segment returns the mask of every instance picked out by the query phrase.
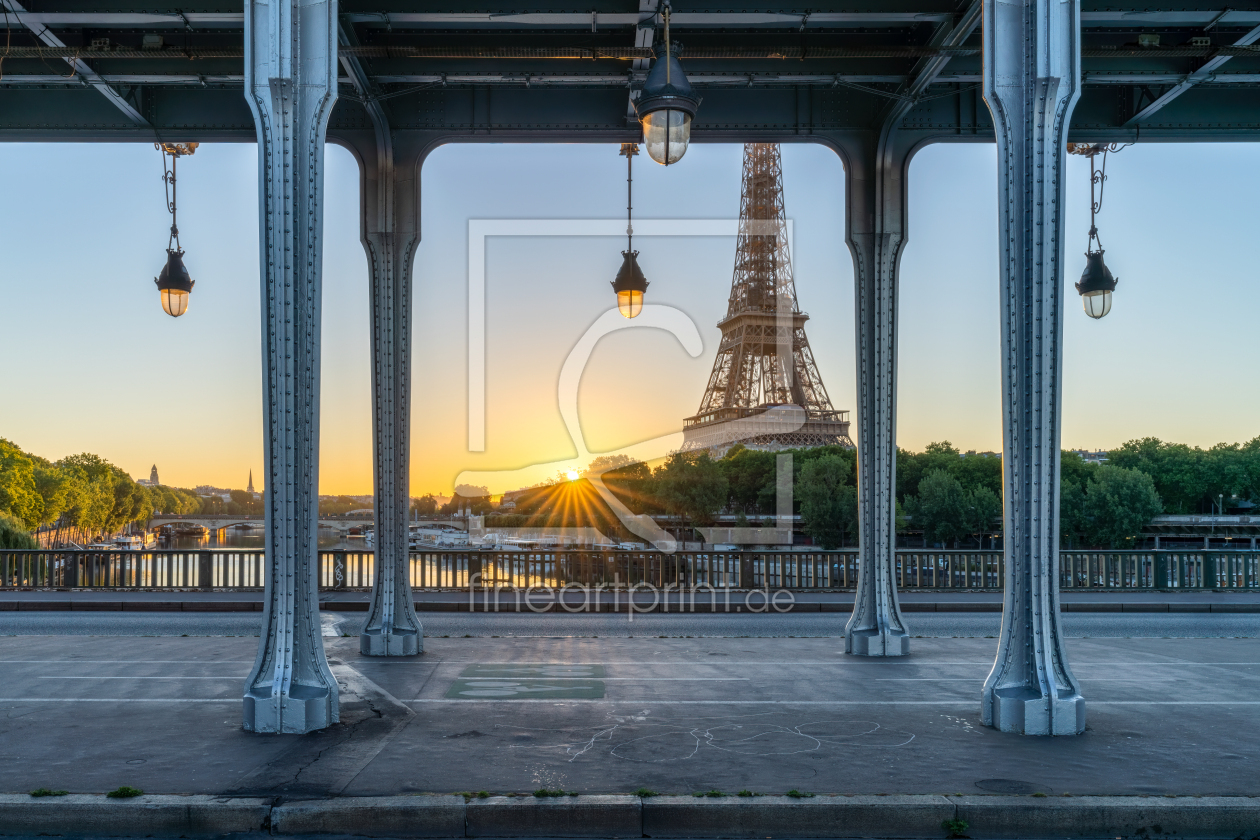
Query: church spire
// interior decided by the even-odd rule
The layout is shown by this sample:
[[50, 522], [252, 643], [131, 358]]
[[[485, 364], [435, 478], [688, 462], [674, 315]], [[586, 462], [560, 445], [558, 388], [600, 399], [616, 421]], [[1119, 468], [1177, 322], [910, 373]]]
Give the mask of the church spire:
[[248, 481], [247, 492], [252, 494], [255, 493], [252, 478], [252, 468], [249, 473], [249, 477]]

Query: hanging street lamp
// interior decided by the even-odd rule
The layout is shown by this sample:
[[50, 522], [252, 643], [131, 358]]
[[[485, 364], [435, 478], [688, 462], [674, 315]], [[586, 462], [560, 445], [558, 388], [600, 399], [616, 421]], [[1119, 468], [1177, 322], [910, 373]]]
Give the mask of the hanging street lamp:
[[644, 292], [649, 284], [637, 263], [638, 252], [633, 250], [632, 243], [633, 230], [632, 223], [632, 158], [638, 154], [637, 143], [623, 143], [619, 154], [627, 156], [627, 233], [628, 243], [627, 250], [623, 251], [623, 264], [612, 284], [613, 288], [617, 295], [618, 310], [623, 317], [631, 319], [641, 313]]
[[[1104, 185], [1107, 178], [1105, 171], [1107, 154], [1124, 147], [1113, 144], [1089, 144], [1067, 143], [1067, 153], [1088, 157], [1091, 169], [1091, 225], [1086, 253], [1087, 263], [1080, 280], [1074, 285], [1081, 296], [1085, 313], [1093, 319], [1100, 319], [1109, 313], [1112, 303], [1112, 296], [1118, 281], [1104, 263], [1103, 256], [1105, 252], [1101, 245], [1095, 221], [1096, 214], [1101, 211]], [[1102, 153], [1102, 165], [1095, 168], [1095, 157]]]
[[[163, 179], [169, 190], [167, 205], [172, 221], [167, 249], [167, 260], [155, 282], [160, 293], [163, 310], [172, 317], [179, 317], [187, 311], [190, 296], [194, 283], [182, 260], [184, 252], [180, 246], [176, 215], [176, 162], [180, 156], [193, 154], [198, 144], [191, 143], [166, 143], [154, 144], [163, 153], [164, 174]], [[172, 160], [168, 171], [165, 166], [167, 154]]]
[[677, 162], [685, 153], [689, 144], [691, 125], [701, 101], [687, 79], [676, 56], [676, 48], [671, 44], [669, 26], [670, 10], [667, 2], [662, 12], [664, 24], [664, 42], [654, 47], [655, 60], [650, 69], [639, 97], [635, 102], [636, 113], [642, 125], [644, 142], [649, 156], [658, 163], [668, 165]]

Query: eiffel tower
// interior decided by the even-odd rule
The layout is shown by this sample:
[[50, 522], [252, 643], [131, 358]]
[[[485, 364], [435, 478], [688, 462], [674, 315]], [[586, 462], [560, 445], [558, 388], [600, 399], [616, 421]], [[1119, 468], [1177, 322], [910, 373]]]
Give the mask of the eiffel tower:
[[788, 248], [779, 145], [755, 143], [744, 145], [740, 223], [732, 287], [726, 317], [718, 323], [722, 338], [708, 385], [696, 415], [685, 419], [683, 450], [709, 450], [717, 456], [736, 443], [757, 449], [805, 448], [839, 444], [850, 447], [848, 411], [835, 411], [822, 382], [803, 327], [809, 316], [799, 310]]

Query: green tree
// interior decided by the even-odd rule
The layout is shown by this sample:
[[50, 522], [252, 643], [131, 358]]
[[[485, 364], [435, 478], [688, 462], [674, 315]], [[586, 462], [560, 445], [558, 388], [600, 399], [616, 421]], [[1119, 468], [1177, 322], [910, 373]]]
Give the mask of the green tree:
[[38, 526], [44, 518], [44, 502], [38, 491], [35, 474], [35, 466], [29, 456], [9, 441], [0, 438], [0, 512], [7, 513], [22, 524], [27, 531]]
[[6, 513], [0, 512], [0, 549], [34, 549], [38, 547], [36, 541], [30, 534], [21, 521]]
[[431, 493], [424, 496], [412, 499], [411, 509], [417, 514], [423, 516], [433, 516], [437, 511], [438, 506], [436, 498]]
[[1108, 466], [1139, 470], [1150, 477], [1168, 513], [1190, 514], [1205, 511], [1205, 502], [1211, 491], [1207, 457], [1203, 450], [1182, 444], [1169, 444], [1152, 437], [1127, 442], [1108, 453]]
[[1060, 483], [1060, 536], [1062, 545], [1069, 548], [1075, 548], [1078, 537], [1084, 533], [1087, 525], [1085, 510], [1085, 493], [1082, 485], [1063, 476]]
[[985, 549], [984, 539], [986, 535], [1001, 531], [1001, 526], [998, 520], [1002, 513], [1001, 499], [991, 490], [983, 485], [971, 490], [966, 497], [968, 528], [978, 534], [980, 548]]
[[727, 482], [729, 498], [727, 504], [743, 513], [766, 511], [761, 502], [765, 489], [770, 487], [772, 497], [776, 482], [776, 458], [774, 453], [764, 451], [750, 450], [741, 444], [735, 444], [717, 463]]
[[822, 548], [829, 550], [855, 544], [857, 537], [857, 499], [856, 488], [846, 482], [853, 470], [847, 460], [834, 455], [809, 460], [804, 466], [796, 483], [794, 494], [800, 505], [800, 510], [806, 533]]
[[705, 452], [675, 452], [655, 472], [653, 482], [656, 500], [670, 513], [680, 516], [690, 525], [704, 524], [726, 503], [728, 496], [727, 480], [716, 462]]
[[968, 522], [968, 497], [960, 482], [943, 469], [936, 469], [926, 474], [918, 485], [918, 494], [907, 501], [906, 509], [912, 518], [912, 526], [923, 531], [925, 545], [953, 543], [970, 533]]
[[1125, 547], [1152, 518], [1163, 511], [1163, 505], [1150, 476], [1138, 470], [1105, 465], [1100, 467], [1086, 488], [1084, 508], [1085, 530], [1086, 537], [1092, 545], [1114, 548]]

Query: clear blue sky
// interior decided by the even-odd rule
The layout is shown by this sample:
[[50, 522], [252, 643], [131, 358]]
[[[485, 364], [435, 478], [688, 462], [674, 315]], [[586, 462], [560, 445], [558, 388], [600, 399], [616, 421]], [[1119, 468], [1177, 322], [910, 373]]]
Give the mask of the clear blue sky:
[[[0, 404], [0, 435], [46, 458], [92, 451], [143, 477], [155, 461], [166, 484], [240, 486], [262, 468], [255, 148], [250, 144], [204, 145], [180, 166], [180, 226], [189, 268], [197, 283], [188, 315], [176, 320], [162, 313], [152, 279], [162, 265], [167, 235], [159, 154], [148, 144], [0, 144], [0, 240], [6, 397]], [[1260, 194], [1260, 148], [1254, 145], [1142, 145], [1110, 157], [1107, 202], [1099, 222], [1110, 268], [1121, 279], [1111, 314], [1100, 322], [1086, 318], [1070, 285], [1080, 276], [1089, 222], [1087, 162], [1069, 160], [1064, 446], [1106, 448], [1147, 434], [1198, 445], [1248, 439], [1259, 433], [1254, 317], [1259, 308], [1255, 195]], [[573, 455], [556, 406], [556, 375], [574, 341], [614, 302], [608, 284], [619, 267], [624, 240], [614, 237], [502, 237], [487, 244], [488, 411], [486, 452], [466, 452], [466, 268], [469, 219], [623, 217], [625, 167], [615, 145], [446, 146], [431, 156], [423, 172], [423, 240], [416, 261], [413, 492], [446, 491], [462, 469], [510, 469]], [[991, 144], [929, 146], [911, 165], [911, 239], [902, 261], [899, 444], [912, 450], [945, 438], [964, 449], [1000, 449], [995, 157]], [[711, 367], [730, 284], [733, 237], [636, 238], [652, 301], [677, 306], [700, 326], [705, 351], [694, 360], [665, 332], [632, 329], [602, 340], [581, 382], [582, 424], [592, 452], [676, 431], [697, 406]], [[321, 492], [371, 493], [367, 266], [358, 240], [356, 164], [346, 151], [328, 148]], [[788, 145], [783, 156], [798, 292], [819, 366], [837, 409], [854, 407], [852, 266], [843, 238], [843, 169], [833, 152], [813, 145]], [[732, 219], [738, 212], [741, 146], [697, 144], [674, 168], [636, 161], [637, 218]]]

